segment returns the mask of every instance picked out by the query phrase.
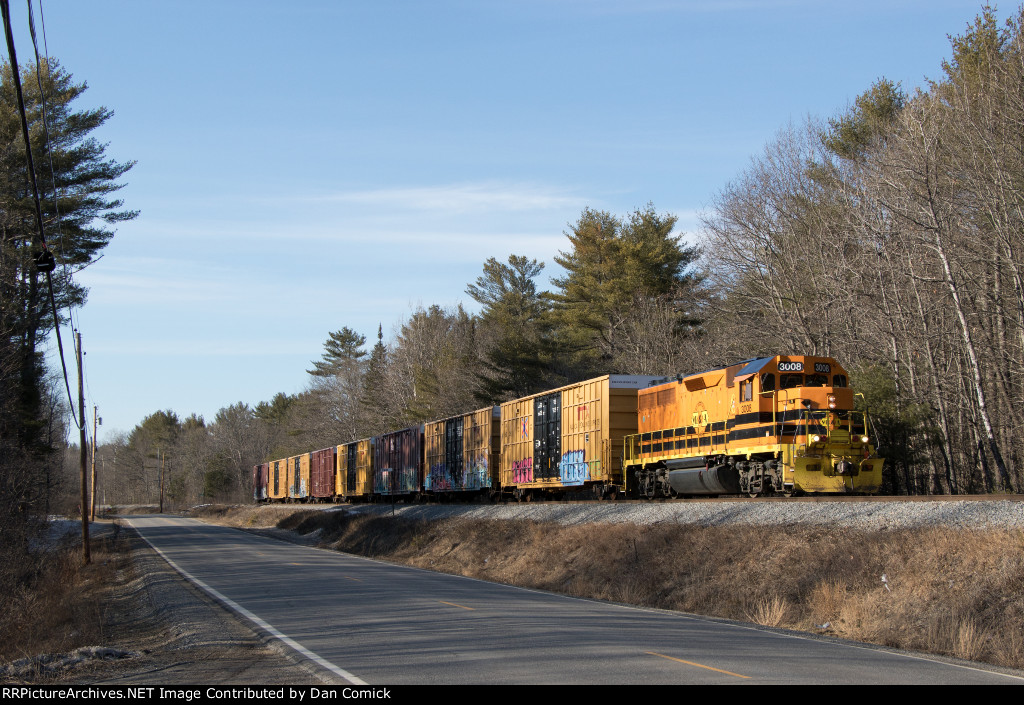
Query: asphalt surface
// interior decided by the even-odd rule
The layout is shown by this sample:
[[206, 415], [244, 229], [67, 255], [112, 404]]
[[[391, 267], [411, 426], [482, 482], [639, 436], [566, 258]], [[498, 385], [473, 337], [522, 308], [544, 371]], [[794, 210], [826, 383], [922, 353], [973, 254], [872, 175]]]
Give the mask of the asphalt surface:
[[275, 541], [230, 528], [207, 525], [194, 520], [162, 516], [127, 518], [128, 522], [173, 565], [268, 635], [282, 640], [313, 667], [350, 682], [377, 685], [428, 684], [1024, 684], [1023, 678], [981, 665], [957, 664], [931, 657], [672, 612], [579, 599], [405, 567], [339, 553]]

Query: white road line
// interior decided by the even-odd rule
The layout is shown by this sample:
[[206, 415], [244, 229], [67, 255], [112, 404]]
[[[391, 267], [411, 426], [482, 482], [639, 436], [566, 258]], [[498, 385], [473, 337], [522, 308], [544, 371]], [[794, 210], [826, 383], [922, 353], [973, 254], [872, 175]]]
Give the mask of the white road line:
[[322, 667], [349, 681], [352, 685], [370, 685], [364, 681], [306, 648], [274, 627], [264, 620], [198, 579], [179, 566], [162, 551], [154, 545], [136, 528], [140, 536], [172, 567], [181, 575], [232, 610], [248, 619], [299, 653], [315, 662]]

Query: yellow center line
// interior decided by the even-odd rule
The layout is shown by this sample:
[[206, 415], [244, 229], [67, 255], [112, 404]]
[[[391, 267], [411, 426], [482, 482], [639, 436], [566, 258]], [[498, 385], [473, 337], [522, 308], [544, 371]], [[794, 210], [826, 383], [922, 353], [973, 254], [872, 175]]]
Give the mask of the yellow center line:
[[347, 576], [343, 576], [347, 579], [354, 581], [361, 581], [361, 579], [357, 579], [352, 577]]
[[288, 563], [288, 565], [300, 566], [303, 564], [299, 563], [297, 563], [291, 562], [293, 563]]
[[474, 611], [475, 608], [468, 607], [454, 603], [443, 601], [438, 601], [444, 604], [461, 608], [466, 610], [473, 611]]
[[667, 659], [713, 671], [745, 679], [750, 679], [751, 677], [735, 673], [701, 664], [677, 658], [654, 652], [645, 652], [645, 653]]

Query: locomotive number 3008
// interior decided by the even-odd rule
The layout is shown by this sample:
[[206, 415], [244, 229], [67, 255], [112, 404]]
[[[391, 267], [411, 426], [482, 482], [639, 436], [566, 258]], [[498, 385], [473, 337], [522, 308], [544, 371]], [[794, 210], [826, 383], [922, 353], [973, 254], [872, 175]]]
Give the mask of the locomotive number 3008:
[[781, 362], [781, 360], [778, 364], [778, 370], [781, 372], [803, 372], [803, 362]]

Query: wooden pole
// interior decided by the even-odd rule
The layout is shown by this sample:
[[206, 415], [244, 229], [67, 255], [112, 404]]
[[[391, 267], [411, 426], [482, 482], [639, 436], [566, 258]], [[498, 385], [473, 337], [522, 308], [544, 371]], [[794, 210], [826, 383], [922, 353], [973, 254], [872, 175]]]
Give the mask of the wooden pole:
[[92, 440], [91, 479], [90, 521], [95, 521], [96, 511], [96, 496], [97, 474], [96, 464], [97, 436], [97, 408], [94, 404], [94, 424]]
[[87, 467], [86, 424], [84, 397], [84, 384], [82, 366], [82, 346], [80, 333], [76, 332], [76, 352], [78, 375], [80, 442], [81, 496], [82, 537], [83, 545], [83, 558], [84, 564], [89, 564], [91, 560], [89, 540], [89, 493]]
[[162, 451], [158, 451], [160, 462], [160, 492], [159, 513], [162, 514], [164, 510], [164, 456]]

